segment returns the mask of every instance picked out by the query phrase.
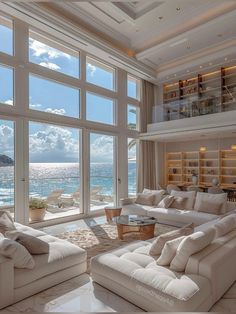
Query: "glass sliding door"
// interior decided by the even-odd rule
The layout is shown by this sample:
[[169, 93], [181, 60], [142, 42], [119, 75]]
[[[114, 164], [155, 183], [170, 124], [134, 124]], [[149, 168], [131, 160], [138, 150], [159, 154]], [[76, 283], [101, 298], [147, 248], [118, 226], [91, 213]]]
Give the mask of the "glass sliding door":
[[80, 130], [77, 129], [39, 123], [29, 122], [29, 191], [30, 203], [33, 199], [46, 201], [47, 209], [43, 220], [58, 218], [77, 214], [81, 213], [80, 170]]
[[90, 133], [90, 210], [93, 211], [102, 209], [108, 205], [113, 205], [116, 201], [116, 171], [115, 150], [115, 136], [94, 133]]
[[15, 156], [14, 137], [14, 133], [15, 123], [11, 121], [5, 120], [0, 119], [0, 209], [8, 209], [14, 218], [15, 191]]
[[127, 142], [128, 148], [128, 195], [131, 196], [131, 197], [136, 195], [137, 191], [137, 141], [136, 139], [128, 138], [128, 144]]

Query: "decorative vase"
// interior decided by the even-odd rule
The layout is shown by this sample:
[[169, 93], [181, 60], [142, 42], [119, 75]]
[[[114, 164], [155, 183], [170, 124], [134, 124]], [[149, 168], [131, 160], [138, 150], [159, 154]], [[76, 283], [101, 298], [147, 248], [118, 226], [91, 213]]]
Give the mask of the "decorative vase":
[[212, 185], [214, 186], [218, 186], [219, 184], [219, 180], [217, 178], [213, 178], [215, 179], [212, 179]]
[[32, 209], [34, 210], [30, 209], [29, 211], [31, 222], [37, 222], [42, 221], [44, 220], [45, 212], [46, 214], [46, 209], [44, 208], [40, 209]]
[[198, 183], [198, 179], [197, 175], [193, 175], [192, 177], [192, 181], [193, 185], [197, 185]]

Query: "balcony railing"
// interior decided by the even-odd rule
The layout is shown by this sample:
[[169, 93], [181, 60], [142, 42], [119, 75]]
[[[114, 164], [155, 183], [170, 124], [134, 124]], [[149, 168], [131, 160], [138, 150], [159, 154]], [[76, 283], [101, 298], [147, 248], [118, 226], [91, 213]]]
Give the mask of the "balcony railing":
[[236, 94], [234, 97], [225, 103], [221, 103], [221, 96], [214, 96], [206, 98], [197, 98], [197, 97], [186, 100], [180, 100], [174, 101], [161, 105], [153, 106], [153, 119], [152, 123], [156, 123], [160, 122], [176, 120], [206, 115], [223, 112], [227, 111], [236, 110]]

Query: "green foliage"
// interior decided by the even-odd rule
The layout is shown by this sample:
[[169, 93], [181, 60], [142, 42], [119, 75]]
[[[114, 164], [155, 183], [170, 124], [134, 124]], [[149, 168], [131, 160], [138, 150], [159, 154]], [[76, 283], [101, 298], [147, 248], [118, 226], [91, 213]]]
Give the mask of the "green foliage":
[[30, 198], [29, 203], [29, 208], [32, 210], [42, 209], [45, 208], [45, 209], [47, 208], [47, 204], [44, 200], [37, 198]]

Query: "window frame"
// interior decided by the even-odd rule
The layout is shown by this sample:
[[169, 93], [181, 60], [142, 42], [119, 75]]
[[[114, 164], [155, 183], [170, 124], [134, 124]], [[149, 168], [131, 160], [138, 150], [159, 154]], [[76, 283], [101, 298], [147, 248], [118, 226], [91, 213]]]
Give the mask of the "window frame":
[[[52, 36], [41, 31], [39, 31], [34, 27], [30, 27], [29, 25], [28, 34], [29, 32], [28, 39], [28, 44], [27, 42], [28, 48], [28, 61], [29, 63], [49, 70], [60, 74], [64, 76], [69, 77], [73, 79], [80, 80], [81, 78], [81, 51], [72, 47], [70, 44], [64, 43], [64, 41], [58, 39], [53, 36]], [[77, 54], [78, 56], [78, 60], [79, 64], [78, 71], [79, 69], [78, 77], [70, 75], [61, 71], [53, 70], [47, 67], [45, 67], [37, 63], [31, 61], [30, 58], [30, 53], [29, 55], [30, 47], [29, 43], [31, 36], [30, 38], [30, 33], [33, 33], [40, 38], [36, 39], [34, 39], [52, 48], [76, 57]], [[52, 42], [56, 44], [54, 45], [58, 45], [58, 48], [53, 47], [49, 44]], [[64, 47], [68, 52], [68, 53], [60, 50], [60, 47]], [[41, 42], [40, 39], [43, 38]], [[74, 53], [76, 54], [74, 56], [73, 53]], [[70, 54], [71, 51], [72, 54]]]
[[[131, 99], [136, 99], [134, 100], [140, 101], [141, 99], [141, 80], [135, 76], [129, 73], [127, 73], [127, 97]], [[129, 78], [134, 79], [132, 80], [137, 82], [136, 87], [136, 96], [138, 97], [135, 97], [129, 96], [128, 91], [128, 84]]]
[[[98, 59], [94, 57], [89, 54], [86, 55], [85, 72], [85, 79], [86, 83], [108, 91], [113, 92], [117, 92], [117, 68], [114, 67], [110, 65], [105, 63], [105, 62]], [[104, 68], [109, 70], [110, 69], [113, 75], [113, 88], [111, 89], [104, 87], [100, 85], [98, 85], [94, 83], [87, 81], [87, 61], [88, 59], [92, 60], [96, 64], [97, 62], [98, 66], [96, 67], [100, 67], [102, 70], [104, 66]], [[108, 70], [107, 72], [109, 72]]]
[[[16, 18], [9, 17], [13, 22], [14, 29], [13, 36], [13, 41], [14, 55], [6, 55], [0, 52], [0, 62], [3, 66], [12, 68], [14, 72], [13, 82], [14, 106], [0, 105], [0, 114], [4, 117], [8, 116], [10, 120], [17, 120], [16, 137], [18, 140], [17, 146], [20, 152], [20, 156], [17, 163], [16, 177], [17, 187], [20, 202], [16, 201], [17, 221], [21, 223], [28, 224], [28, 193], [28, 173], [27, 171], [29, 154], [28, 149], [29, 122], [43, 123], [63, 127], [76, 128], [81, 130], [81, 138], [80, 153], [82, 154], [81, 163], [81, 172], [82, 196], [81, 205], [83, 209], [83, 213], [66, 219], [55, 218], [52, 223], [58, 223], [81, 218], [89, 214], [89, 208], [86, 197], [88, 197], [87, 176], [89, 169], [88, 161], [89, 151], [89, 141], [88, 136], [89, 132], [100, 134], [106, 134], [115, 136], [115, 154], [114, 165], [117, 175], [116, 187], [117, 187], [117, 201], [121, 198], [126, 197], [128, 192], [127, 182], [127, 138], [133, 138], [138, 139], [139, 133], [137, 130], [132, 130], [127, 128], [127, 104], [133, 105], [139, 107], [141, 101], [127, 96], [127, 71], [111, 64], [105, 60], [100, 60], [96, 57], [79, 48], [80, 46], [74, 38], [68, 36], [68, 43], [65, 39], [66, 35], [59, 35], [56, 30], [50, 29], [45, 26], [43, 33], [35, 27]], [[80, 118], [69, 117], [36, 110], [29, 108], [29, 74], [50, 81], [80, 90]], [[29, 61], [29, 30], [39, 33], [52, 40], [73, 50], [78, 51], [80, 59], [80, 77], [77, 78], [69, 76], [61, 72], [52, 70]], [[113, 104], [113, 124], [105, 124], [98, 122], [86, 120], [86, 92], [95, 94], [95, 95], [112, 100]], [[100, 62], [110, 68], [115, 70], [113, 80], [114, 90], [110, 90], [93, 84], [86, 81], [86, 57], [89, 57]], [[47, 226], [48, 222], [35, 224], [36, 227]], [[119, 184], [121, 179], [122, 184]]]

